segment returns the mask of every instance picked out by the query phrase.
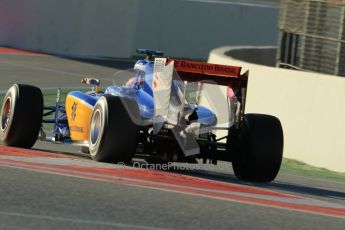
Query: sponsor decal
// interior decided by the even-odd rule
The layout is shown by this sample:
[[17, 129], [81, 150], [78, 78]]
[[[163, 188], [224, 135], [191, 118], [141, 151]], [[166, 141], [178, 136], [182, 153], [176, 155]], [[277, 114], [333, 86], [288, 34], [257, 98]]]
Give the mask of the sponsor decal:
[[77, 132], [84, 133], [83, 127], [81, 127], [74, 125], [76, 126], [70, 126], [70, 131], [73, 132]]
[[77, 102], [73, 102], [71, 116], [72, 121], [74, 121], [76, 117], [76, 112], [78, 104]]
[[156, 89], [160, 87], [166, 88], [168, 84], [160, 77], [161, 73], [162, 73], [166, 63], [166, 58], [155, 58], [154, 65], [154, 71], [153, 75], [154, 75], [153, 83], [154, 89]]
[[174, 60], [175, 62], [175, 67], [177, 71], [194, 73], [205, 74], [213, 75], [226, 76], [238, 76], [240, 75], [241, 67], [228, 66], [226, 65], [211, 64], [203, 62], [188, 61], [182, 60]]

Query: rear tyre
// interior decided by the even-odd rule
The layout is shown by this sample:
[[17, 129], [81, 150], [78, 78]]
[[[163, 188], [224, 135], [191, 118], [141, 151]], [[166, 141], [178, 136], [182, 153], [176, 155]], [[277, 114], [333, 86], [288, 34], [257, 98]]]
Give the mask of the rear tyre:
[[249, 181], [260, 182], [269, 182], [274, 180], [279, 171], [282, 159], [283, 149], [283, 131], [279, 119], [273, 116], [260, 114], [246, 114], [244, 118], [244, 123], [241, 131], [239, 151], [232, 163], [235, 175], [240, 179]]
[[139, 111], [137, 103], [133, 100], [127, 98], [117, 97], [109, 95], [105, 95], [99, 99], [94, 108], [90, 124], [89, 143], [89, 149], [91, 157], [95, 160], [103, 162], [122, 162], [126, 163], [129, 162], [135, 153], [138, 141], [139, 127], [135, 124], [134, 120], [139, 117]]
[[36, 141], [42, 123], [43, 111], [43, 96], [41, 91], [39, 88], [29, 85], [15, 84], [8, 90], [4, 98], [1, 111], [0, 130], [0, 138], [3, 143], [9, 146], [28, 148], [32, 147]]

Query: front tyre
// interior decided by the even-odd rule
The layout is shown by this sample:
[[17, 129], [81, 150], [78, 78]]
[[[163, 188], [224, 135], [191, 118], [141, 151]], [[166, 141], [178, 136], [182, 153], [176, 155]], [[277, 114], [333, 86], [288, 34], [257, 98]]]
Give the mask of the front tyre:
[[139, 127], [133, 122], [133, 118], [137, 118], [139, 115], [139, 111], [137, 103], [133, 100], [127, 98], [117, 97], [109, 95], [105, 95], [99, 99], [94, 108], [90, 124], [89, 143], [89, 150], [91, 157], [95, 160], [103, 162], [129, 162], [135, 153], [138, 141]]
[[4, 98], [1, 110], [0, 131], [0, 138], [3, 143], [9, 146], [28, 148], [32, 147], [36, 141], [42, 123], [43, 111], [43, 96], [41, 91], [39, 88], [29, 85], [15, 84], [8, 90]]
[[244, 121], [240, 136], [240, 147], [239, 152], [232, 163], [235, 175], [240, 179], [249, 181], [260, 182], [269, 182], [274, 180], [279, 171], [281, 164], [283, 153], [283, 131], [279, 119], [273, 116], [260, 114], [245, 114]]

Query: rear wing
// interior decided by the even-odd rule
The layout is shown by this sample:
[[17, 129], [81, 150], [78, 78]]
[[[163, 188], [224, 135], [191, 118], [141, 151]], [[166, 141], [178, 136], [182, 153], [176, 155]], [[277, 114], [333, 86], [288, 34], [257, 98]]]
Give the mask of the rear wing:
[[168, 58], [167, 63], [174, 62], [174, 68], [178, 73], [181, 80], [191, 82], [199, 82], [203, 81], [212, 84], [216, 84], [231, 87], [235, 89], [245, 87], [246, 89], [248, 78], [248, 71], [241, 75], [241, 67], [224, 65], [205, 63], [207, 62], [201, 62], [185, 60], [180, 60]]
[[[243, 111], [244, 111], [246, 94], [248, 79], [248, 71], [241, 75], [241, 67], [223, 65], [192, 61], [172, 59], [173, 58], [155, 58], [153, 76], [153, 89], [155, 109], [155, 116], [160, 116], [166, 119], [171, 101], [171, 94], [173, 77], [174, 73], [177, 73], [177, 77], [185, 83], [188, 82], [196, 82], [226, 86], [226, 87], [231, 88], [237, 99], [241, 102]], [[186, 87], [182, 87], [183, 92], [179, 93], [180, 108], [174, 110], [179, 110], [181, 115], [184, 104], [186, 91]]]
[[174, 68], [178, 74], [181, 80], [189, 82], [203, 82], [205, 83], [226, 86], [232, 89], [237, 99], [241, 104], [241, 114], [244, 114], [246, 99], [247, 88], [249, 72], [248, 69], [245, 73], [241, 74], [242, 67], [224, 65], [205, 63], [207, 62], [201, 62], [185, 60], [176, 60], [178, 59], [167, 58], [167, 63], [174, 63]]
[[[245, 99], [248, 77], [248, 71], [241, 75], [241, 67], [213, 64], [202, 62], [179, 60], [168, 58], [154, 58], [153, 82], [154, 110], [153, 133], [157, 134], [166, 122], [171, 125], [186, 125], [184, 120], [185, 112], [187, 82], [201, 82], [200, 86], [204, 83], [220, 85], [232, 88], [237, 98], [241, 103], [241, 115], [244, 111]], [[179, 132], [175, 136], [181, 148], [185, 150], [184, 153], [187, 156], [197, 154], [199, 150], [199, 146], [193, 138], [192, 145], [189, 139], [189, 145], [193, 147], [192, 150], [186, 145], [188, 135]], [[174, 73], [177, 73], [177, 77], [183, 81], [182, 87], [175, 90], [172, 83], [174, 80]], [[196, 96], [197, 105], [199, 101], [201, 87], [198, 90]], [[192, 152], [197, 148], [197, 153]]]

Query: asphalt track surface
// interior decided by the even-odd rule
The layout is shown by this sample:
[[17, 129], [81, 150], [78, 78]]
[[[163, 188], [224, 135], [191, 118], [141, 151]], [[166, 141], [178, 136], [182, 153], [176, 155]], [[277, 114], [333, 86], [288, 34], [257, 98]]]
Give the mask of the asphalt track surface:
[[[180, 191], [151, 186], [142, 186], [124, 183], [126, 176], [116, 181], [110, 181], [49, 171], [7, 162], [9, 160], [24, 160], [28, 165], [39, 160], [29, 161], [27, 157], [19, 156], [7, 156], [5, 150], [0, 150], [0, 222], [0, 229], [344, 229], [345, 183], [340, 183], [280, 173], [275, 182], [266, 184], [245, 183], [237, 180], [233, 174], [229, 163], [221, 163], [217, 168], [190, 170], [178, 170], [173, 173], [173, 179], [188, 176], [196, 180], [205, 178], [216, 183], [225, 183], [230, 186], [250, 186], [249, 190], [267, 191], [298, 196], [310, 205], [324, 202], [328, 205], [342, 209], [341, 214], [319, 213], [282, 207], [272, 207], [273, 202], [266, 204], [259, 204], [251, 202], [245, 202], [239, 198], [227, 199], [192, 192]], [[5, 90], [14, 83], [28, 83], [46, 88], [80, 86], [80, 78], [85, 75], [96, 76], [111, 80], [115, 71], [130, 68], [133, 62], [129, 61], [118, 61], [82, 60], [34, 54], [9, 53], [0, 55], [0, 90]], [[78, 147], [37, 142], [33, 149], [49, 151], [49, 156], [60, 155], [75, 158], [75, 164], [89, 164], [93, 167], [118, 167], [113, 165], [106, 165], [95, 162], [80, 154]], [[140, 175], [152, 175], [151, 171], [143, 170]], [[165, 182], [175, 186], [176, 181], [171, 179]]]

